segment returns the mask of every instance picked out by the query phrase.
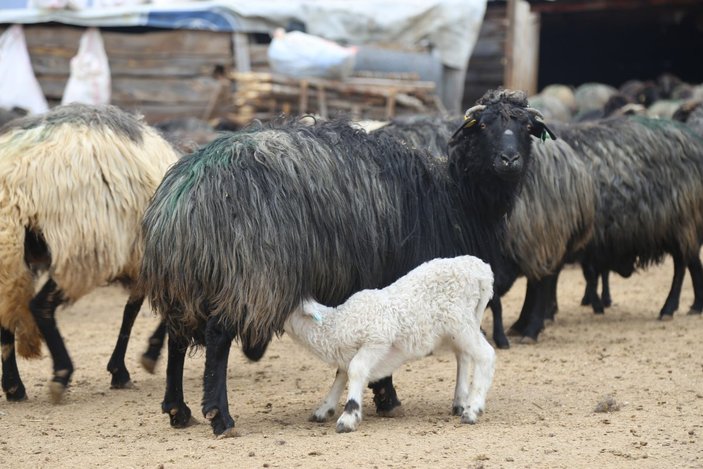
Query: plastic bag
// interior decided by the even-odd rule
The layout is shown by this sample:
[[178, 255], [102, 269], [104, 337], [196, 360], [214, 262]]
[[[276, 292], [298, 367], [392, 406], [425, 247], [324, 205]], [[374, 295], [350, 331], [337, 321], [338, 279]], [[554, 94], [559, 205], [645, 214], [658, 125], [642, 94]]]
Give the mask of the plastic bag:
[[82, 35], [78, 52], [70, 61], [70, 75], [62, 99], [62, 105], [74, 102], [93, 105], [106, 104], [110, 103], [111, 86], [110, 70], [108, 60], [100, 33], [97, 28], [89, 28]]
[[334, 42], [298, 31], [294, 31], [286, 33], [280, 29], [275, 32], [268, 49], [268, 60], [273, 72], [296, 77], [315, 77], [343, 79], [350, 75], [354, 67], [357, 48], [340, 46]]
[[22, 27], [18, 25], [12, 25], [0, 38], [0, 106], [7, 108], [20, 107], [28, 110], [33, 113], [42, 113], [48, 111], [48, 104], [33, 71]]

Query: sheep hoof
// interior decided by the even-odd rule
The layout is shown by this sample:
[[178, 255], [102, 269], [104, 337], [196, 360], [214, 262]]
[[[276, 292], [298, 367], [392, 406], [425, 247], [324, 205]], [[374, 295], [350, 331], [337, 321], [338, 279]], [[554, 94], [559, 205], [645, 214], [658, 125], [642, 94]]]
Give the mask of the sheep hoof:
[[110, 389], [134, 389], [135, 387], [132, 381], [130, 379], [130, 381], [119, 383], [112, 383]]
[[398, 418], [404, 416], [404, 409], [399, 405], [391, 409], [387, 410], [377, 410], [377, 416], [385, 418]]
[[143, 354], [140, 359], [140, 363], [143, 369], [147, 371], [148, 373], [153, 374], [155, 373], [155, 369], [156, 367], [157, 361], [150, 357], [146, 354]]
[[7, 401], [12, 402], [19, 402], [27, 400], [27, 395], [24, 387], [21, 382], [19, 385], [11, 387], [11, 388], [4, 390]]
[[62, 383], [55, 381], [51, 381], [49, 384], [49, 392], [50, 398], [53, 404], [60, 404], [66, 389], [66, 386]]
[[217, 440], [219, 440], [229, 438], [240, 437], [239, 433], [235, 430], [236, 429], [232, 427], [225, 430], [220, 434], [215, 436]]
[[533, 345], [537, 343], [537, 339], [527, 336], [523, 336], [519, 339], [519, 343], [521, 344], [528, 345]]
[[555, 323], [555, 319], [553, 318], [544, 318], [544, 327], [551, 326]]
[[687, 315], [692, 315], [701, 316], [702, 312], [701, 310], [698, 310], [694, 308], [691, 308], [687, 313]]
[[507, 332], [507, 336], [514, 337], [520, 337], [523, 335], [522, 332], [517, 329], [513, 327], [510, 327]]
[[659, 316], [659, 320], [667, 322], [673, 320], [673, 314], [663, 314]]
[[181, 406], [175, 405], [175, 406], [168, 408], [168, 406], [161, 405], [164, 412], [169, 414], [170, 424], [173, 428], [185, 428], [197, 422], [192, 416], [190, 409], [184, 404]]
[[464, 409], [464, 407], [459, 405], [454, 405], [452, 408], [452, 415], [455, 416], [459, 416], [463, 415]]

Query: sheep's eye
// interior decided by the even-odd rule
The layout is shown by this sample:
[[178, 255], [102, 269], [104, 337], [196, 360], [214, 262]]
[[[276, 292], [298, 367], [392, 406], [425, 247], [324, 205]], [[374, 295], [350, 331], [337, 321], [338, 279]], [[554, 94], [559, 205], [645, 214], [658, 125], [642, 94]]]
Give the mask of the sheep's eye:
[[532, 130], [533, 126], [531, 124], [527, 124], [527, 130], [530, 131]]
[[481, 129], [485, 129], [486, 128], [486, 124], [485, 123], [481, 123], [480, 126]]

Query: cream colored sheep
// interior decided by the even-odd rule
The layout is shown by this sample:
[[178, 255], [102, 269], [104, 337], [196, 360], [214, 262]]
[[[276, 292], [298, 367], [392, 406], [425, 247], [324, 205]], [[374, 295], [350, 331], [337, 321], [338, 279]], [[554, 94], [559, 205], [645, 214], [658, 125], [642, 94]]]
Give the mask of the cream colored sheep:
[[[56, 306], [75, 301], [96, 287], [118, 280], [129, 283], [137, 278], [143, 250], [140, 234], [140, 222], [144, 209], [167, 169], [178, 158], [172, 147], [138, 117], [124, 112], [113, 106], [96, 107], [74, 104], [58, 107], [43, 115], [26, 117], [10, 122], [0, 134], [0, 325], [2, 329], [3, 365], [3, 390], [9, 400], [23, 400], [26, 395], [16, 367], [13, 345], [16, 333], [18, 354], [28, 358], [40, 356], [42, 334], [54, 361], [54, 377], [50, 387], [53, 399], [60, 399], [73, 371], [73, 367], [54, 320]], [[124, 354], [119, 341], [110, 368], [115, 388], [129, 384], [129, 374], [124, 366]], [[121, 339], [125, 349], [132, 323], [141, 304], [141, 297], [132, 293], [126, 309]], [[36, 270], [48, 270], [49, 280], [35, 296]]]

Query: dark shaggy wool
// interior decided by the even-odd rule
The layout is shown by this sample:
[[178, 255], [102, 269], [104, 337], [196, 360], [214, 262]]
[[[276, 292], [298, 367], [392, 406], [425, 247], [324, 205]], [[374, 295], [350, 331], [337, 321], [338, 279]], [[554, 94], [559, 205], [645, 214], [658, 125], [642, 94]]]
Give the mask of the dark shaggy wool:
[[673, 121], [635, 116], [609, 119], [588, 124], [558, 126], [559, 136], [569, 143], [589, 167], [598, 188], [598, 196], [594, 237], [587, 250], [587, 257], [597, 268], [614, 270], [628, 276], [634, 268], [643, 267], [660, 261], [666, 253], [678, 253], [688, 259], [697, 256], [703, 235], [703, 140], [684, 125]]
[[[359, 289], [383, 287], [430, 258], [474, 254], [494, 265], [501, 254], [500, 246], [505, 214], [510, 208], [520, 185], [520, 179], [497, 176], [489, 143], [477, 137], [479, 124], [456, 135], [448, 160], [438, 160], [425, 152], [415, 151], [388, 135], [370, 135], [345, 123], [338, 121], [307, 126], [291, 122], [269, 128], [253, 128], [223, 137], [181, 160], [168, 171], [143, 219], [145, 249], [141, 283], [154, 308], [164, 316], [173, 330], [198, 343], [208, 316], [219, 314], [239, 338], [254, 343], [268, 341], [274, 333], [280, 333], [286, 317], [307, 296], [324, 303], [335, 306]], [[528, 119], [524, 94], [510, 94], [504, 91], [485, 96], [481, 122], [510, 124], [515, 119]], [[527, 144], [521, 149], [527, 167], [530, 149], [527, 123], [516, 130]]]

